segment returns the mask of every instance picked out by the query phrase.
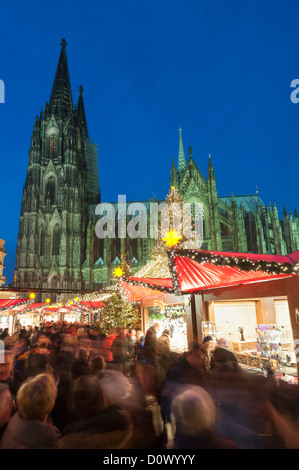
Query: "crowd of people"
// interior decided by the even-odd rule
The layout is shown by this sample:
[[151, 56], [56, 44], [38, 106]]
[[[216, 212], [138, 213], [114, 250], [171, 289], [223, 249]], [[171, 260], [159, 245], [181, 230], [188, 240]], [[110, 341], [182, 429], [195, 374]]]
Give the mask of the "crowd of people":
[[227, 340], [223, 337], [216, 343], [212, 337], [205, 337], [201, 343], [196, 342], [184, 353], [176, 354], [171, 351], [169, 330], [161, 330], [157, 322], [144, 333], [133, 329], [120, 328], [107, 335], [101, 334], [95, 325], [60, 322], [44, 322], [34, 327], [19, 327], [11, 337], [7, 331], [2, 336], [5, 349], [0, 365], [0, 449], [280, 449], [299, 449], [299, 386], [276, 380], [270, 370], [266, 376], [245, 371], [239, 364]]

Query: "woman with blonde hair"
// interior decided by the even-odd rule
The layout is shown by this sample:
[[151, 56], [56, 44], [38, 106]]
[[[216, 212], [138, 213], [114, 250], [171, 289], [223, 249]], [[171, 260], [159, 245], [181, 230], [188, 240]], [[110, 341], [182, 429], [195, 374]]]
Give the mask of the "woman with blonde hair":
[[22, 384], [18, 391], [16, 398], [17, 408], [17, 412], [10, 421], [2, 437], [1, 444], [1, 449], [48, 449], [59, 448], [61, 435], [59, 430], [48, 421], [50, 413], [54, 406], [57, 395], [57, 389], [53, 374], [44, 373], [29, 379]]

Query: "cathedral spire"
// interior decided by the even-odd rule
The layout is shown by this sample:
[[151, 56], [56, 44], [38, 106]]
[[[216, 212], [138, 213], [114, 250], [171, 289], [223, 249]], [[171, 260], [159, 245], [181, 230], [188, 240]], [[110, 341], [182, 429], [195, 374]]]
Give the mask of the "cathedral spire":
[[212, 166], [211, 154], [209, 154], [209, 158], [208, 173], [208, 178], [211, 179], [215, 179], [215, 175], [213, 165]]
[[186, 162], [183, 144], [182, 135], [182, 130], [180, 126], [179, 131], [179, 145], [178, 164], [178, 171], [180, 174], [185, 170], [186, 166]]
[[284, 203], [283, 212], [284, 216], [287, 216], [287, 211]]
[[84, 92], [82, 85], [80, 85], [79, 90], [79, 96], [77, 106], [77, 116], [82, 128], [83, 134], [84, 137], [88, 137], [87, 121], [86, 118], [84, 102], [83, 97], [83, 90]]
[[174, 158], [172, 155], [172, 163], [171, 172], [170, 183], [171, 187], [174, 186], [174, 187], [178, 188], [178, 177], [176, 168], [175, 167]]
[[61, 42], [61, 49], [55, 76], [50, 99], [50, 112], [58, 115], [62, 117], [66, 117], [73, 109], [72, 95], [68, 67], [66, 52], [66, 40], [63, 38]]

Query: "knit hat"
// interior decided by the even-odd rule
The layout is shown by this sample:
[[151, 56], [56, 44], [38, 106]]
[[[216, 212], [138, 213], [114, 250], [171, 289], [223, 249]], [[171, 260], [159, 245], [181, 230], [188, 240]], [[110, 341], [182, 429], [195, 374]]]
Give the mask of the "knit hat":
[[206, 343], [208, 341], [213, 341], [213, 338], [210, 336], [206, 336], [203, 340], [202, 344]]
[[218, 341], [217, 346], [229, 348], [230, 347], [230, 343], [227, 339], [223, 338], [220, 338]]

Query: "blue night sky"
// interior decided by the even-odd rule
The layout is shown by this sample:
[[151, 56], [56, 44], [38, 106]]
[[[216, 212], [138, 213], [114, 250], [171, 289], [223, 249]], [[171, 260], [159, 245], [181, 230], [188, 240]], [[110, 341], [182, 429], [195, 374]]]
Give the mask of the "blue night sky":
[[145, 200], [154, 196], [164, 199], [168, 191], [172, 154], [177, 163], [179, 132], [181, 125], [186, 157], [190, 145], [193, 149], [193, 157], [205, 177], [207, 172], [209, 152], [212, 157], [219, 196], [254, 194], [258, 185], [259, 195], [265, 204], [276, 202], [281, 218], [284, 204], [289, 212], [298, 208], [299, 105], [291, 102], [291, 81], [299, 77], [299, 1], [255, 0], [248, 2], [225, 0], [172, 0], [46, 1], [10, 1], [1, 4], [1, 58], [0, 77], [5, 83], [5, 103], [0, 105], [1, 206], [0, 237], [6, 241], [5, 276], [12, 283], [22, 190], [25, 179], [31, 135], [35, 118], [49, 99], [59, 54], [61, 38], [65, 36], [74, 103], [78, 100], [78, 87], [83, 84], [86, 113], [90, 137], [99, 145], [101, 201], [117, 201], [118, 194], [126, 194], [128, 201]]

